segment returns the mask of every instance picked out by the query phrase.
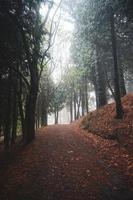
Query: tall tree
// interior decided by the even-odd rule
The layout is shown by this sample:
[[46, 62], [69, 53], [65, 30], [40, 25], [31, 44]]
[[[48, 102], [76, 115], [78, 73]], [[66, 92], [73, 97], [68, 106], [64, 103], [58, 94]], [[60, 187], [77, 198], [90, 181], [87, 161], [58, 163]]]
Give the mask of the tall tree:
[[112, 50], [114, 62], [114, 88], [115, 94], [116, 110], [116, 116], [119, 120], [120, 119], [123, 117], [123, 110], [121, 100], [120, 90], [119, 81], [119, 71], [118, 67], [117, 52], [116, 38], [115, 31], [114, 18], [114, 14], [113, 9], [110, 5], [109, 11], [110, 9], [110, 16], [111, 32], [112, 46]]

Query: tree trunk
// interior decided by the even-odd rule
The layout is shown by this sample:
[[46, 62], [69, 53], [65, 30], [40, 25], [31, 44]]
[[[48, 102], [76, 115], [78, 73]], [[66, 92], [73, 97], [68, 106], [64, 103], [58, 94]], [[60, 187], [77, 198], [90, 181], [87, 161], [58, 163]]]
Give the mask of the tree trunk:
[[58, 124], [58, 110], [56, 110], [55, 113], [55, 124]]
[[43, 103], [43, 105], [41, 115], [41, 126], [47, 126], [47, 109], [45, 103]]
[[39, 106], [38, 106], [37, 119], [37, 128], [40, 128], [40, 113]]
[[114, 90], [115, 94], [116, 110], [116, 118], [121, 119], [122, 119], [123, 115], [123, 110], [121, 100], [120, 94], [119, 79], [119, 72], [118, 67], [117, 56], [117, 52], [116, 37], [115, 31], [114, 20], [114, 14], [113, 9], [114, 8], [110, 7], [110, 17], [111, 33], [112, 49], [113, 58], [114, 62]]
[[27, 98], [26, 103], [25, 119], [25, 128], [24, 141], [27, 143], [31, 142], [35, 137], [35, 113], [36, 105], [37, 95], [37, 91], [36, 91], [33, 89], [31, 89], [30, 93]]
[[99, 51], [98, 47], [96, 47], [96, 79], [97, 89], [98, 103], [97, 101], [98, 105], [96, 106], [100, 107], [103, 106], [107, 104], [106, 91], [106, 87], [105, 74], [103, 68], [103, 67], [99, 61], [100, 55], [100, 49]]
[[12, 116], [12, 134], [11, 143], [14, 144], [16, 139], [17, 133], [17, 127], [18, 111], [18, 98], [17, 94], [18, 88], [18, 77], [16, 73], [14, 71], [13, 76], [13, 82], [12, 80], [13, 84], [13, 96], [12, 101], [13, 101]]
[[77, 112], [76, 119], [79, 119], [80, 115], [80, 97], [77, 103]]
[[54, 115], [55, 113], [55, 124], [57, 124], [57, 122], [56, 111], [55, 111]]
[[96, 66], [95, 66], [92, 71], [92, 82], [94, 86], [95, 95], [96, 103], [96, 108], [98, 108], [98, 92], [96, 80]]
[[88, 106], [88, 85], [87, 78], [85, 78], [85, 99], [86, 113], [90, 112], [89, 111]]
[[22, 97], [22, 81], [20, 77], [19, 86], [18, 100], [18, 103], [19, 111], [21, 122], [22, 131], [23, 137], [23, 141], [24, 139], [24, 131], [25, 133], [24, 126], [25, 121], [24, 118], [23, 106]]
[[11, 143], [14, 144], [16, 139], [17, 129], [17, 118], [18, 114], [17, 105], [17, 96], [16, 92], [17, 92], [15, 87], [14, 96], [13, 109], [13, 113], [12, 118], [13, 116], [12, 129], [12, 136]]
[[35, 137], [35, 117], [36, 105], [38, 90], [38, 71], [36, 61], [33, 66], [30, 66], [31, 80], [29, 94], [27, 95], [25, 111], [25, 127], [24, 142], [28, 143], [32, 141]]
[[56, 121], [58, 125], [59, 112], [57, 110], [57, 120]]
[[7, 91], [7, 101], [6, 116], [5, 123], [4, 136], [4, 140], [5, 148], [8, 149], [10, 145], [11, 127], [11, 92], [12, 86], [11, 88], [12, 84], [11, 82], [12, 80], [12, 71], [10, 67], [9, 72], [8, 80]]
[[82, 89], [81, 94], [81, 98], [82, 112], [82, 116], [84, 116], [85, 112], [85, 98], [84, 89]]
[[73, 120], [73, 94], [71, 90], [71, 94], [70, 105], [70, 122], [74, 121]]
[[120, 89], [120, 93], [121, 97], [125, 96], [126, 94], [125, 82], [124, 77], [123, 71], [123, 67], [121, 63], [119, 63], [119, 81]]
[[24, 142], [27, 143], [31, 142], [35, 137], [35, 115], [36, 105], [38, 90], [39, 81], [38, 68], [38, 52], [39, 46], [35, 42], [33, 53], [31, 57], [30, 51], [30, 47], [29, 49], [27, 38], [25, 33], [23, 29], [22, 28], [21, 24], [23, 24], [23, 21], [21, 17], [20, 19], [20, 23], [18, 23], [19, 27], [22, 37], [24, 46], [27, 59], [28, 63], [28, 65], [30, 73], [30, 85], [26, 101], [25, 110], [25, 119], [24, 136]]
[[41, 110], [40, 107], [41, 103], [40, 96], [38, 96], [36, 108], [36, 128], [37, 130], [40, 126], [40, 118], [41, 116], [40, 117], [41, 113], [40, 115]]
[[96, 81], [93, 82], [95, 94], [96, 102], [96, 108], [98, 108], [98, 93]]
[[76, 92], [74, 90], [74, 120], [76, 120], [76, 115], [77, 117], [76, 113], [77, 115], [76, 110]]

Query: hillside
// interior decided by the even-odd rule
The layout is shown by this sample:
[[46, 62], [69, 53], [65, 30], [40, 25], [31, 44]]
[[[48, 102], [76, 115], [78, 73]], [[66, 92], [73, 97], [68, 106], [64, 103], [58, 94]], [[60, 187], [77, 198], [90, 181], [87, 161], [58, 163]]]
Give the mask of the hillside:
[[124, 111], [124, 116], [122, 120], [119, 120], [115, 118], [115, 103], [112, 103], [102, 107], [92, 112], [88, 113], [88, 115], [83, 118], [81, 122], [81, 127], [88, 130], [88, 132], [90, 132], [100, 136], [103, 138], [108, 139], [114, 139], [116, 140], [131, 153], [133, 153], [133, 93], [131, 93], [122, 98], [122, 103]]

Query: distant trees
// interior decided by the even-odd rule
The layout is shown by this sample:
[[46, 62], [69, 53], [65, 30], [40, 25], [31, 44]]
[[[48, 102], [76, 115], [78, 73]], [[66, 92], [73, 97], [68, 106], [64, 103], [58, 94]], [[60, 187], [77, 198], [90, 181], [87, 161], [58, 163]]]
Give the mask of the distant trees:
[[64, 79], [64, 83], [67, 89], [66, 92], [66, 105], [69, 107], [70, 111], [70, 122], [74, 121], [74, 120], [78, 119], [82, 116], [83, 116], [89, 111], [88, 100], [89, 100], [88, 95], [88, 79], [86, 76], [86, 70], [85, 68], [81, 68], [74, 66], [69, 66], [67, 70], [68, 72], [65, 74]]
[[54, 83], [52, 80], [51, 76], [48, 69], [48, 68], [47, 64], [44, 68], [44, 70], [42, 74], [42, 78], [40, 80], [39, 92], [37, 101], [36, 110], [36, 127], [39, 128], [41, 126], [47, 126], [48, 122], [48, 115], [50, 112], [50, 105], [52, 98], [53, 100]]
[[[92, 82], [95, 88], [96, 99], [97, 107], [99, 107], [106, 104], [107, 101], [106, 96], [105, 71], [104, 73], [103, 62], [103, 58], [102, 49], [100, 44], [103, 42], [102, 38], [99, 32], [100, 27], [98, 25], [96, 18], [96, 11], [94, 5], [96, 6], [96, 4], [91, 2], [85, 1], [84, 2], [83, 8], [81, 5], [82, 3], [78, 5], [77, 11], [78, 15], [76, 19], [75, 26], [74, 40], [72, 50], [73, 54], [72, 56], [75, 64], [78, 66], [83, 68], [83, 67], [87, 69], [86, 72], [89, 71], [87, 76], [89, 81]], [[101, 33], [103, 28], [101, 26]], [[90, 72], [91, 75], [89, 75]]]
[[58, 124], [59, 112], [61, 110], [64, 108], [66, 100], [66, 89], [63, 84], [58, 85], [56, 87], [56, 84], [53, 91], [52, 98], [50, 104], [50, 112], [53, 113], [54, 113], [55, 119], [55, 124]]
[[131, 72], [130, 60], [132, 63], [132, 56], [130, 55], [132, 44], [131, 34], [132, 30], [131, 23], [132, 16], [131, 12], [129, 18], [128, 9], [130, 10], [130, 6], [132, 5], [130, 1], [116, 1], [118, 2], [110, 1], [85, 0], [77, 2], [77, 8], [73, 12], [74, 17], [75, 27], [72, 44], [72, 56], [74, 64], [79, 68], [85, 68], [86, 70], [88, 82], [91, 82], [94, 86], [96, 97], [96, 103], [97, 107], [104, 106], [107, 102], [107, 97], [109, 89], [115, 100], [116, 104], [116, 118], [122, 118], [123, 114], [123, 111], [120, 98], [126, 94], [125, 79], [125, 75]]
[[50, 75], [45, 71], [45, 74], [44, 72], [43, 77], [40, 84], [40, 91], [38, 97], [36, 109], [36, 125], [38, 129], [41, 125], [41, 127], [49, 125], [48, 124], [48, 115], [54, 114], [55, 125], [56, 124], [58, 123], [59, 111], [63, 109], [66, 104], [66, 99], [67, 95], [66, 88], [63, 83], [56, 83], [55, 84]]

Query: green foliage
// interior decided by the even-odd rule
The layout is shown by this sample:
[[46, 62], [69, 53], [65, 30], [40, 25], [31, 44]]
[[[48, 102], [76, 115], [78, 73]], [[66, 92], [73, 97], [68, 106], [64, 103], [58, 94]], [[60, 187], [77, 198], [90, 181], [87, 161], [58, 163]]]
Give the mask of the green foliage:
[[[96, 64], [96, 50], [97, 46], [100, 55], [99, 60], [104, 66], [105, 72], [107, 70], [109, 78], [112, 70], [113, 61], [112, 58], [112, 52], [110, 27], [109, 6], [113, 7], [115, 14], [116, 31], [118, 43], [118, 48], [121, 50], [119, 55], [124, 67], [127, 67], [126, 61], [132, 60], [132, 58], [129, 54], [129, 48], [131, 53], [132, 52], [131, 48], [132, 40], [130, 36], [132, 31], [130, 24], [125, 16], [128, 8], [130, 11], [129, 4], [131, 7], [131, 1], [115, 0], [116, 1], [100, 0], [84, 0], [79, 2], [75, 14], [75, 28], [73, 36], [72, 45], [71, 49], [73, 61], [78, 67], [83, 67], [87, 69], [86, 71], [88, 75], [89, 80], [91, 81], [91, 75]], [[128, 51], [128, 56], [126, 57], [127, 53], [125, 52]], [[130, 66], [128, 64], [128, 69]], [[128, 18], [128, 13], [127, 16]]]
[[53, 113], [58, 112], [64, 108], [66, 99], [66, 89], [63, 84], [58, 84], [60, 85], [55, 85], [54, 88], [54, 90], [51, 97], [49, 104], [50, 104], [49, 107], [51, 113]]
[[[16, 130], [17, 130], [18, 119], [21, 119], [22, 130], [25, 142], [30, 142], [34, 138], [35, 132], [35, 114], [36, 102], [38, 93], [39, 83], [42, 72], [45, 65], [44, 63], [49, 60], [49, 52], [51, 37], [51, 32], [49, 32], [46, 26], [50, 11], [53, 5], [53, 1], [42, 0], [38, 0], [30, 1], [32, 0], [22, 1], [15, 1], [17, 2], [7, 1], [0, 1], [0, 24], [1, 28], [0, 37], [0, 65], [2, 66], [0, 70], [0, 81], [1, 89], [0, 98], [5, 99], [2, 104], [0, 102], [0, 117], [1, 119], [2, 113], [6, 113], [1, 120], [0, 118], [0, 124], [4, 130], [6, 145], [8, 147], [11, 139], [15, 141]], [[40, 7], [42, 3], [48, 4], [48, 10], [46, 10], [46, 15], [43, 20], [40, 13]]]

